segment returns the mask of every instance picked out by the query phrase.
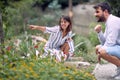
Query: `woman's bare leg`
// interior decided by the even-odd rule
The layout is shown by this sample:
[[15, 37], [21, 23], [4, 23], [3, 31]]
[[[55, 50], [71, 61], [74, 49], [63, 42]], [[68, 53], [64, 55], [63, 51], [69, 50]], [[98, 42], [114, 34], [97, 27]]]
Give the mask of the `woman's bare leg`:
[[70, 47], [69, 49], [69, 46], [67, 42], [66, 42], [61, 46], [61, 50], [65, 53], [64, 54], [68, 55]]

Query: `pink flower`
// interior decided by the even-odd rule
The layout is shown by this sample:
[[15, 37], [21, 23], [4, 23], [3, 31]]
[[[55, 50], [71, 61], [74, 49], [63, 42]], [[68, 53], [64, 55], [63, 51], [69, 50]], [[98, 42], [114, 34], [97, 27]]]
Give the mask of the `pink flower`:
[[35, 45], [34, 48], [38, 48], [38, 45]]
[[10, 51], [12, 48], [12, 46], [9, 46], [5, 49], [8, 51]]

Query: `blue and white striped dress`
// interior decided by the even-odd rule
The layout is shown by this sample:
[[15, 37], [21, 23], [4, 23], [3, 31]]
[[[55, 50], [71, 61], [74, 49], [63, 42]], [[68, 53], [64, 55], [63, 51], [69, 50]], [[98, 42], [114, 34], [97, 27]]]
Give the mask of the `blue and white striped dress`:
[[[46, 54], [47, 53], [49, 53], [47, 52], [51, 49], [55, 49], [60, 50], [60, 46], [63, 45], [66, 40], [66, 39], [71, 38], [72, 32], [71, 30], [65, 37], [62, 37], [62, 31], [60, 30], [60, 26], [55, 26], [53, 27], [46, 27], [46, 29], [45, 33], [49, 33], [50, 35], [50, 36], [46, 44], [44, 49]], [[68, 43], [70, 48], [69, 53], [73, 53], [74, 51], [74, 45], [73, 40], [72, 40], [68, 41]]]

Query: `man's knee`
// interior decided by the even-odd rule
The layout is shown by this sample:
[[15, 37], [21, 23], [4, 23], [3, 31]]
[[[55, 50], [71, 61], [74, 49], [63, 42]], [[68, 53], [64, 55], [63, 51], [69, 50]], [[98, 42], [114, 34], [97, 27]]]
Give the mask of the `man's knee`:
[[100, 50], [99, 48], [99, 55], [102, 56], [106, 55], [107, 54], [105, 49], [101, 48]]
[[100, 47], [102, 46], [98, 45], [94, 48], [97, 50], [101, 48]]

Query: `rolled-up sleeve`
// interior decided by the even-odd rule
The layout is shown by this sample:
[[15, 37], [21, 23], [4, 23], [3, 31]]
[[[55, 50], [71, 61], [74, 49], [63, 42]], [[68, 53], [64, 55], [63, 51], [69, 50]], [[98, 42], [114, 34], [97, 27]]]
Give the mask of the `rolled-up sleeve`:
[[55, 33], [59, 30], [59, 26], [55, 26], [53, 27], [46, 27], [46, 31], [45, 29], [44, 33], [51, 33], [49, 34], [54, 33]]

